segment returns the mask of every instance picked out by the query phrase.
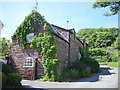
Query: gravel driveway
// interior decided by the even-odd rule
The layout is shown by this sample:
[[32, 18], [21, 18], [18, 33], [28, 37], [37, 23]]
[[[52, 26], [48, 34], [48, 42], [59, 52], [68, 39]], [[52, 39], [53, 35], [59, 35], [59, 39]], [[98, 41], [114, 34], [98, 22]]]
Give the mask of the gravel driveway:
[[46, 82], [35, 80], [37, 81], [26, 80], [22, 80], [21, 82], [23, 86], [23, 87], [28, 88], [118, 88], [118, 68], [114, 68], [105, 66], [106, 65], [101, 65], [100, 68], [100, 72], [98, 73], [92, 74], [88, 77], [86, 78], [82, 78], [78, 80], [71, 82], [50, 82], [46, 81]]

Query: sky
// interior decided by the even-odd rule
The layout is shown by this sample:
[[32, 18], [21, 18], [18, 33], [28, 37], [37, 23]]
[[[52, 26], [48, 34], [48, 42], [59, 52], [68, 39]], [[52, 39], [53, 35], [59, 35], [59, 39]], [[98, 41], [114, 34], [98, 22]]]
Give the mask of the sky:
[[[109, 17], [103, 16], [103, 13], [110, 10], [107, 8], [101, 8], [93, 9], [92, 7], [92, 3], [94, 2], [38, 2], [37, 12], [38, 11], [42, 16], [43, 14], [45, 18], [49, 23], [54, 24], [60, 26], [64, 28], [67, 28], [67, 21], [69, 21], [68, 26], [68, 28], [75, 28], [75, 30], [76, 32], [80, 30], [80, 29], [89, 28], [98, 28], [103, 27], [107, 28], [118, 27], [118, 15], [111, 16]], [[11, 39], [11, 37], [15, 31], [16, 29], [28, 14], [33, 10], [35, 6], [35, 2], [0, 2], [0, 20], [3, 22], [4, 26], [2, 30], [1, 37], [5, 37], [7, 39]]]

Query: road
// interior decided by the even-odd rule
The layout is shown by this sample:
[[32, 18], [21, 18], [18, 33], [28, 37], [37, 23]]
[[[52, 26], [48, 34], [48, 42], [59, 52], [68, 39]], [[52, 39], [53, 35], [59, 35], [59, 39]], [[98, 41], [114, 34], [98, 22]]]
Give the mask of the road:
[[46, 81], [46, 82], [35, 80], [37, 81], [26, 80], [22, 80], [21, 83], [23, 86], [23, 87], [28, 88], [118, 88], [118, 68], [114, 68], [103, 65], [101, 65], [100, 68], [100, 72], [98, 73], [91, 74], [90, 76], [85, 78], [81, 78], [81, 79], [70, 82], [50, 82]]

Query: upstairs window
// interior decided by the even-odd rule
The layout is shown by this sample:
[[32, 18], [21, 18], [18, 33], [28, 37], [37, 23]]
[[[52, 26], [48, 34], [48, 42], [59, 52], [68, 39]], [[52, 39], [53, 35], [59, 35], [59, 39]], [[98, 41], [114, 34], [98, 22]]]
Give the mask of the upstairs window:
[[24, 61], [24, 67], [33, 67], [33, 58], [31, 57], [26, 57]]
[[34, 37], [34, 33], [31, 33], [27, 35], [26, 36], [27, 41], [33, 40], [31, 39]]

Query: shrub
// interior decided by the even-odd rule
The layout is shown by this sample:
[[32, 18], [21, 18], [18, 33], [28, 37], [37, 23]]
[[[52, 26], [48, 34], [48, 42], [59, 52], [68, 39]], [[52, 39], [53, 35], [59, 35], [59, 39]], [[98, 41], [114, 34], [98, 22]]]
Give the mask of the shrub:
[[99, 71], [99, 64], [96, 60], [92, 60], [88, 62], [88, 64], [91, 68], [91, 72], [95, 73]]
[[7, 75], [10, 73], [14, 72], [13, 71], [10, 65], [2, 63], [2, 72], [6, 74]]
[[[61, 77], [62, 77], [62, 81], [68, 81], [80, 78], [80, 77], [84, 77], [89, 75], [90, 74], [90, 70], [86, 70], [86, 71], [83, 69], [87, 68], [87, 65], [82, 61], [78, 62], [76, 62], [72, 64], [66, 66], [63, 70]], [[83, 72], [82, 73], [82, 71], [83, 71]]]
[[6, 82], [7, 78], [5, 74], [1, 72], [0, 73], [0, 86], [2, 83], [2, 87], [5, 87], [6, 86]]
[[91, 72], [95, 73], [99, 71], [99, 63], [95, 60], [93, 58], [87, 57], [83, 57], [81, 61], [83, 61], [86, 65], [87, 63], [87, 66], [91, 67]]
[[66, 66], [63, 70], [61, 77], [62, 77], [62, 81], [69, 81], [75, 79], [82, 78], [80, 77], [85, 77], [89, 76], [92, 71], [94, 73], [99, 71], [99, 63], [95, 60], [93, 58], [87, 57], [82, 57], [80, 61], [72, 63], [72, 64]]
[[72, 79], [76, 79], [80, 77], [79, 72], [78, 70], [72, 69], [70, 71], [70, 76]]
[[69, 81], [71, 76], [70, 75], [70, 69], [67, 67], [69, 66], [65, 67], [64, 68], [60, 77], [61, 77], [61, 81]]
[[75, 62], [68, 67], [71, 69], [75, 69], [80, 71], [88, 66], [82, 61], [77, 61], [79, 62]]
[[22, 85], [20, 83], [22, 79], [22, 78], [19, 74], [15, 73], [10, 73], [12, 74], [8, 74], [7, 83], [9, 86], [15, 86], [16, 87]]
[[90, 74], [90, 70], [86, 68], [85, 67], [82, 71], [82, 76], [85, 77], [89, 76]]

